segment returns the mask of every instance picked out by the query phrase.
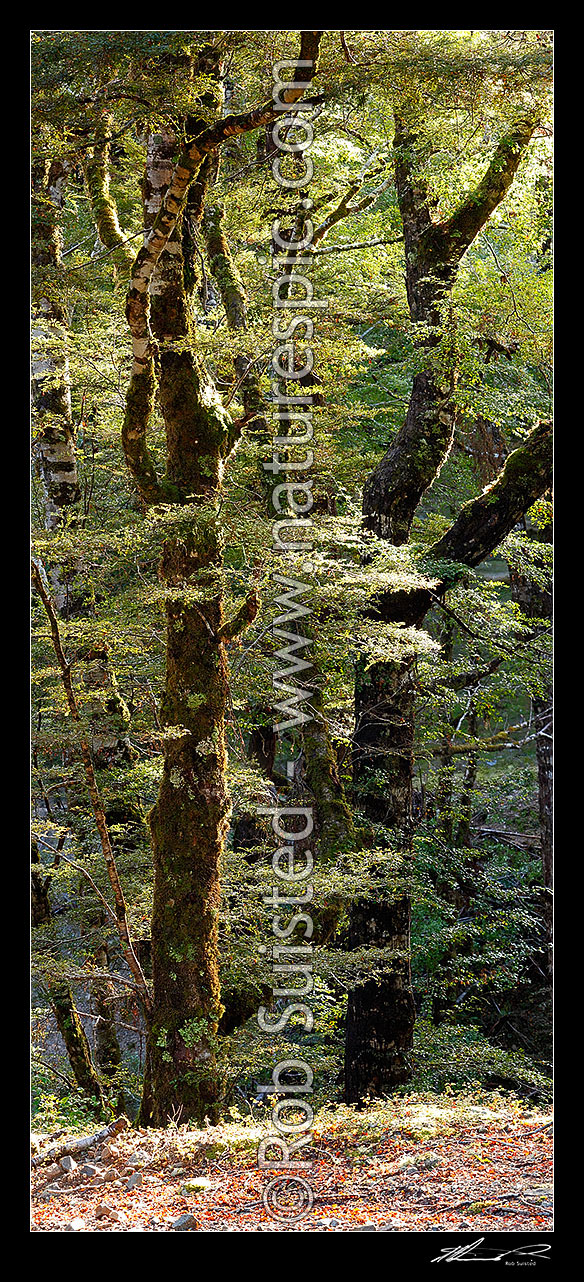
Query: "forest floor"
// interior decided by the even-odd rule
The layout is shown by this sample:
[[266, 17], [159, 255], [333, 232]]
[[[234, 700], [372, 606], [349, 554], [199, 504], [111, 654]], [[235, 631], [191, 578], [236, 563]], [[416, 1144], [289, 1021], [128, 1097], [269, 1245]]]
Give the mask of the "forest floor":
[[[272, 1130], [256, 1108], [256, 1117], [199, 1130], [177, 1127], [160, 1130], [127, 1129], [77, 1155], [69, 1172], [55, 1159], [49, 1166], [41, 1161], [55, 1137], [35, 1136], [38, 1166], [33, 1170], [32, 1231], [207, 1231], [230, 1232], [289, 1231], [550, 1231], [552, 1227], [552, 1114], [501, 1095], [479, 1103], [469, 1096], [425, 1095], [380, 1102], [362, 1111], [339, 1105], [316, 1115], [309, 1154], [315, 1164], [303, 1174], [314, 1193], [313, 1207], [298, 1224], [272, 1218], [261, 1197], [273, 1173], [257, 1170], [257, 1142]], [[74, 1137], [59, 1133], [59, 1152]]]

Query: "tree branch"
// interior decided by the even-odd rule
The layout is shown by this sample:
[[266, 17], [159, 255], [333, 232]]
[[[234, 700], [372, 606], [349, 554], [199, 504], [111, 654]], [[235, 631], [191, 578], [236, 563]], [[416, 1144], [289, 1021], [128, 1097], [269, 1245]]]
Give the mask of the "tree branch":
[[[135, 259], [126, 300], [126, 316], [132, 337], [133, 363], [122, 435], [123, 446], [128, 466], [145, 502], [155, 502], [164, 496], [164, 488], [158, 482], [153, 462], [146, 445], [147, 422], [151, 411], [154, 383], [154, 363], [155, 345], [149, 322], [149, 288], [151, 279], [161, 254], [166, 247], [184, 205], [190, 184], [197, 175], [207, 155], [217, 150], [226, 139], [248, 132], [275, 119], [280, 109], [272, 99], [252, 111], [226, 117], [218, 121], [188, 142], [181, 152], [159, 211], [145, 240]], [[291, 106], [299, 99], [315, 74], [322, 32], [302, 31], [299, 63], [304, 60], [312, 64], [310, 76], [306, 76], [304, 67], [297, 65], [291, 77], [291, 87], [282, 94], [282, 101]]]
[[534, 113], [519, 117], [499, 143], [482, 180], [466, 198], [448, 220], [435, 226], [431, 233], [441, 248], [441, 258], [445, 247], [449, 259], [458, 262], [495, 209], [507, 194], [519, 165], [538, 123], [538, 116]]
[[94, 144], [87, 151], [83, 164], [90, 206], [101, 243], [109, 250], [120, 248], [120, 257], [125, 268], [129, 269], [135, 256], [119, 225], [117, 207], [110, 191], [109, 152], [111, 137], [112, 116], [105, 112], [101, 112], [96, 123]]
[[[451, 527], [421, 558], [420, 569], [438, 578], [439, 584], [432, 590], [425, 588], [404, 589], [381, 594], [375, 601], [374, 614], [387, 622], [400, 622], [412, 626], [420, 623], [436, 598], [461, 579], [466, 567], [476, 567], [494, 551], [528, 509], [552, 485], [553, 463], [552, 422], [539, 422], [524, 443], [509, 455], [499, 476], [476, 498], [465, 504]], [[453, 562], [447, 573], [441, 562]]]
[[499, 476], [481, 495], [465, 504], [451, 527], [429, 550], [424, 559], [431, 560], [447, 560], [475, 567], [494, 551], [529, 508], [552, 485], [553, 459], [553, 435], [551, 422], [540, 422], [532, 431], [525, 443], [509, 455]]
[[243, 632], [254, 620], [259, 610], [259, 599], [256, 591], [251, 591], [233, 618], [223, 624], [218, 633], [218, 640], [227, 643]]

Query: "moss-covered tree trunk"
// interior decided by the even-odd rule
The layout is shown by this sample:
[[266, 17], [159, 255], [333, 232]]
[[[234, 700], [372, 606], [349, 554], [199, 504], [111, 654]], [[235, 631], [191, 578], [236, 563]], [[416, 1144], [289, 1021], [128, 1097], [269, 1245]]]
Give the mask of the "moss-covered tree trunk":
[[103, 1104], [102, 1089], [93, 1061], [89, 1044], [78, 1014], [69, 985], [65, 981], [51, 983], [48, 989], [48, 994], [56, 1019], [58, 1027], [64, 1042], [75, 1081], [88, 1097], [95, 1102], [94, 1106], [97, 1112], [101, 1113]]
[[[231, 621], [224, 621], [221, 536], [219, 515], [223, 469], [241, 429], [227, 415], [189, 340], [181, 225], [191, 184], [200, 184], [208, 163], [227, 139], [259, 127], [276, 117], [273, 99], [241, 115], [220, 117], [220, 92], [216, 92], [216, 120], [201, 130], [187, 120], [187, 138], [174, 162], [172, 128], [151, 137], [144, 190], [150, 224], [132, 270], [125, 308], [134, 347], [122, 437], [127, 462], [144, 504], [174, 504], [173, 527], [161, 551], [160, 576], [166, 590], [167, 651], [165, 691], [161, 709], [165, 760], [159, 795], [151, 815], [155, 883], [152, 934], [153, 1003], [141, 1121], [161, 1125], [173, 1117], [200, 1121], [216, 1112], [222, 1089], [214, 1049], [220, 1012], [218, 961], [218, 920], [221, 856], [228, 823], [224, 721], [228, 689], [225, 644], [254, 618], [259, 603], [252, 592]], [[148, 448], [147, 433], [156, 383], [166, 431], [166, 474], [160, 480]], [[321, 33], [302, 32], [300, 57], [315, 62]], [[301, 96], [307, 79], [302, 65], [293, 74], [284, 100], [292, 102]]]
[[[187, 302], [180, 226], [178, 222], [158, 262], [151, 289], [152, 331], [158, 347], [159, 402], [166, 429], [167, 450], [166, 493], [176, 501], [173, 535], [165, 540], [158, 571], [166, 592], [166, 679], [160, 714], [164, 735], [164, 770], [157, 801], [150, 815], [155, 878], [152, 925], [153, 1019], [149, 1040], [150, 1098], [142, 1107], [141, 1121], [164, 1125], [172, 1117], [198, 1121], [215, 1114], [222, 1090], [216, 1054], [216, 1037], [221, 1012], [218, 957], [218, 924], [221, 856], [228, 827], [230, 809], [226, 783], [225, 715], [228, 695], [222, 554], [219, 509], [223, 466], [234, 440], [229, 419], [187, 343]], [[174, 169], [176, 141], [170, 130], [149, 136], [145, 194], [145, 218], [154, 221]]]
[[[395, 181], [404, 234], [406, 286], [411, 319], [419, 328], [424, 367], [414, 378], [406, 418], [391, 447], [364, 484], [363, 517], [364, 527], [400, 546], [407, 541], [419, 501], [438, 474], [450, 450], [455, 426], [455, 363], [448, 350], [454, 336], [450, 294], [462, 256], [508, 190], [536, 125], [536, 117], [527, 115], [514, 122], [497, 147], [483, 179], [446, 221], [433, 219], [433, 203], [423, 166], [431, 148], [422, 106], [414, 97], [396, 107], [394, 145]], [[374, 816], [407, 833], [411, 818], [414, 717], [414, 693], [411, 681], [411, 659], [357, 669], [356, 688], [355, 781], [363, 803]], [[368, 1042], [347, 1087], [353, 1099], [368, 1091], [374, 1076], [381, 1094], [406, 1080], [410, 1070], [415, 1014], [411, 990], [406, 1000], [404, 985], [409, 983], [406, 971], [392, 966], [388, 979], [362, 986], [350, 998], [347, 1023], [347, 1047], [356, 1045], [356, 1023], [369, 1029]], [[356, 944], [373, 933], [387, 949], [401, 952], [410, 912], [404, 900], [394, 920], [380, 905], [378, 924], [371, 926], [376, 909], [358, 900], [353, 907], [351, 929]], [[425, 615], [404, 592], [403, 609], [397, 593], [386, 615], [387, 601], [378, 603], [377, 617], [419, 624]], [[386, 1019], [383, 991], [386, 984], [386, 999], [391, 1015]], [[394, 982], [401, 997], [396, 1001]]]
[[[69, 984], [64, 979], [46, 981], [46, 993], [65, 1046], [75, 1082], [94, 1103], [95, 1110], [101, 1114], [103, 1104], [102, 1089], [93, 1061], [89, 1044], [77, 1012]], [[43, 876], [37, 842], [33, 840], [31, 844], [31, 923], [33, 928], [47, 924], [51, 919], [51, 907], [49, 895], [50, 876]]]
[[[80, 496], [75, 443], [75, 429], [72, 417], [70, 379], [67, 345], [66, 319], [60, 286], [61, 252], [60, 212], [63, 206], [67, 169], [63, 162], [56, 160], [35, 166], [33, 170], [31, 217], [31, 259], [36, 281], [33, 296], [32, 329], [32, 411], [34, 436], [33, 455], [42, 488], [45, 527], [49, 530], [58, 528], [71, 515]], [[60, 566], [51, 572], [52, 587], [58, 610], [65, 611], [69, 601], [69, 573]]]

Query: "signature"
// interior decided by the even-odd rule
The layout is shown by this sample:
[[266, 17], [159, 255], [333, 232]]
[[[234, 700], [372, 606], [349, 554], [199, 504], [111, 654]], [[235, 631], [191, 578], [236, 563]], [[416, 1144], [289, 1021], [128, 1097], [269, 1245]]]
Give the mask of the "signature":
[[431, 1262], [454, 1261], [464, 1260], [499, 1261], [509, 1256], [545, 1258], [551, 1249], [550, 1244], [537, 1243], [521, 1246], [511, 1250], [501, 1251], [495, 1246], [481, 1247], [485, 1239], [482, 1237], [471, 1243], [452, 1248], [443, 1248], [439, 1256], [433, 1258]]

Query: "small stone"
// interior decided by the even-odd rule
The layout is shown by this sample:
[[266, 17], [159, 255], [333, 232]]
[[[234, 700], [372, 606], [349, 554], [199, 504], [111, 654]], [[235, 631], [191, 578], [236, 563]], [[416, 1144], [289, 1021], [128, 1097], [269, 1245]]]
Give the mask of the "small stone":
[[119, 1156], [120, 1152], [119, 1148], [115, 1145], [109, 1142], [103, 1146], [101, 1153], [101, 1160], [110, 1160]]
[[170, 1231], [187, 1231], [197, 1229], [197, 1223], [194, 1216], [191, 1214], [184, 1214], [180, 1216], [170, 1224]]
[[85, 1230], [86, 1228], [86, 1223], [84, 1219], [80, 1217], [75, 1217], [69, 1224], [66, 1229], [66, 1231], [73, 1231], [73, 1232]]
[[127, 1182], [126, 1185], [127, 1190], [130, 1190], [143, 1184], [143, 1177], [141, 1171], [135, 1171], [131, 1176]]
[[124, 1212], [116, 1209], [105, 1204], [101, 1204], [95, 1211], [95, 1215], [97, 1219], [107, 1219], [115, 1223], [125, 1224], [127, 1221], [127, 1217]]
[[59, 1164], [62, 1170], [66, 1172], [72, 1172], [77, 1168], [77, 1164], [73, 1158], [69, 1155], [64, 1155], [60, 1160]]
[[89, 1163], [85, 1163], [79, 1168], [79, 1172], [83, 1177], [88, 1178], [93, 1178], [99, 1174], [98, 1167]]
[[95, 1216], [98, 1219], [110, 1217], [115, 1214], [115, 1208], [105, 1203], [101, 1203], [96, 1207]]
[[358, 1226], [355, 1231], [376, 1231], [377, 1226], [373, 1223], [369, 1223], [364, 1225]]
[[55, 1163], [53, 1163], [44, 1169], [43, 1175], [44, 1174], [47, 1180], [53, 1180], [59, 1177], [62, 1173], [61, 1168]]
[[133, 1154], [129, 1155], [126, 1160], [126, 1164], [130, 1167], [137, 1167], [149, 1162], [150, 1156], [146, 1151], [138, 1150]]

